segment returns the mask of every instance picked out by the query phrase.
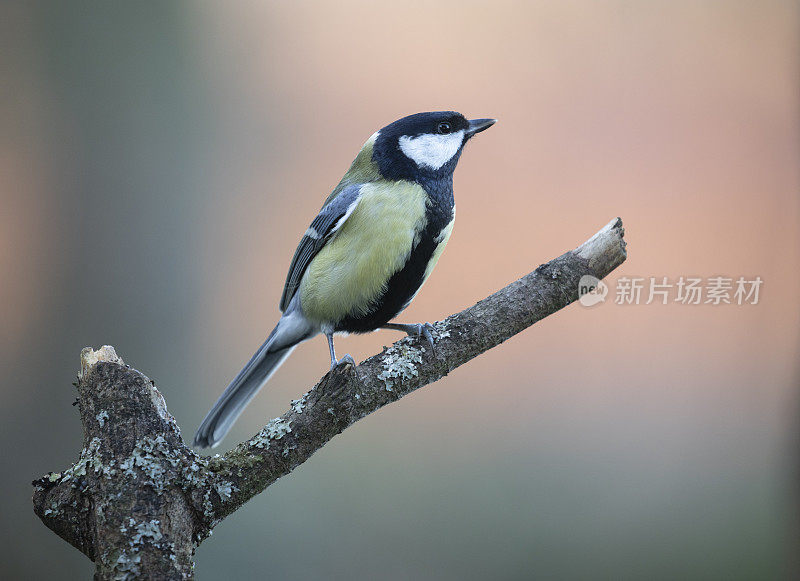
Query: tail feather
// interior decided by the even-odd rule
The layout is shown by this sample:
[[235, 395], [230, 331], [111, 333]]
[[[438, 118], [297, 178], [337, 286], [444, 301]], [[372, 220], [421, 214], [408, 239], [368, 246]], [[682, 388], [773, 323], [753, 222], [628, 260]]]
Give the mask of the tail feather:
[[290, 354], [295, 346], [284, 347], [273, 351], [269, 349], [269, 339], [256, 353], [250, 361], [226, 389], [208, 413], [198, 429], [194, 439], [194, 445], [201, 447], [212, 447], [217, 445], [224, 437], [247, 405], [271, 376]]
[[319, 332], [319, 328], [306, 319], [299, 307], [298, 300], [295, 296], [278, 324], [264, 343], [226, 389], [202, 422], [194, 438], [194, 446], [205, 447], [215, 447], [224, 437], [247, 405], [272, 375], [291, 353], [297, 344], [311, 337]]

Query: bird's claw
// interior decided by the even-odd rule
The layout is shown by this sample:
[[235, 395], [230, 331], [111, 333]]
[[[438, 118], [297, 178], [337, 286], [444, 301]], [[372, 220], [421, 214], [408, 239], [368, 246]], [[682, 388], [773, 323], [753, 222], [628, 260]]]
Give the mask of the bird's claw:
[[418, 329], [417, 336], [423, 336], [428, 342], [432, 350], [435, 353], [434, 339], [431, 331], [435, 330], [432, 324], [428, 322], [420, 324], [417, 325]]
[[433, 355], [435, 356], [435, 348], [434, 339], [431, 331], [435, 330], [434, 326], [428, 322], [422, 323], [409, 325], [407, 331], [408, 336], [423, 337], [426, 339], [430, 346]]
[[410, 324], [398, 323], [393, 323], [384, 325], [383, 328], [402, 331], [411, 337], [424, 337], [430, 346], [432, 352], [435, 356], [435, 343], [432, 331], [435, 331], [435, 327], [431, 323], [427, 322], [425, 323]]
[[343, 357], [336, 361], [331, 363], [331, 371], [341, 366], [348, 365], [355, 367], [356, 366], [355, 362], [353, 358], [350, 354], [343, 355]]

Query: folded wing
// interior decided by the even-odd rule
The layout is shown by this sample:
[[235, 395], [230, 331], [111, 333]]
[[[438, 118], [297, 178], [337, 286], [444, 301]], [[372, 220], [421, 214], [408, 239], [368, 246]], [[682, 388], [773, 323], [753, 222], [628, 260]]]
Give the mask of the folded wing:
[[286, 309], [297, 291], [303, 276], [310, 262], [341, 227], [354, 210], [361, 198], [360, 190], [362, 184], [355, 184], [345, 188], [341, 193], [324, 206], [308, 228], [300, 242], [290, 265], [279, 307], [282, 312]]

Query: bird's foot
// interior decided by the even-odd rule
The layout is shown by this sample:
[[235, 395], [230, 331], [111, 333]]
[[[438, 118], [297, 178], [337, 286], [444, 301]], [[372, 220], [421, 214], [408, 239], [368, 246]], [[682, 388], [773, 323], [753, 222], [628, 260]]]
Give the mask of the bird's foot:
[[431, 347], [431, 351], [435, 352], [436, 348], [434, 347], [433, 340], [433, 334], [430, 332], [436, 330], [432, 324], [426, 322], [419, 325], [420, 329], [419, 331], [421, 335], [427, 339]]
[[429, 344], [434, 355], [435, 355], [434, 339], [431, 331], [435, 330], [434, 326], [431, 323], [427, 322], [426, 323], [416, 324], [388, 323], [382, 327], [389, 329], [403, 331], [409, 336], [414, 337], [424, 337]]
[[426, 323], [416, 324], [411, 326], [416, 327], [416, 336], [421, 336], [425, 338], [428, 342], [435, 355], [434, 339], [432, 333], [435, 330], [432, 324], [428, 322], [424, 322]]
[[341, 366], [349, 365], [353, 367], [357, 366], [353, 358], [350, 354], [346, 354], [341, 358], [335, 361], [331, 361], [331, 371]]
[[[358, 384], [363, 386], [356, 370], [356, 364], [350, 353], [337, 360], [332, 358], [331, 366], [329, 374], [336, 374], [344, 376], [348, 376], [353, 375]], [[328, 393], [334, 402], [343, 403], [343, 396], [350, 392], [346, 389], [349, 383], [349, 378], [344, 381], [333, 381], [334, 389], [328, 388]], [[329, 380], [325, 383], [331, 383]], [[325, 378], [330, 379], [332, 376]]]

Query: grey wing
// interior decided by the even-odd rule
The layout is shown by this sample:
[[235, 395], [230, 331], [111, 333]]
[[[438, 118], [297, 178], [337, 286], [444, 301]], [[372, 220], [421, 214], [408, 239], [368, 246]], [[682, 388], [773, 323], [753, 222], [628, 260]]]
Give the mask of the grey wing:
[[294, 295], [309, 264], [314, 257], [342, 225], [354, 210], [360, 199], [361, 184], [355, 184], [345, 188], [341, 193], [324, 206], [306, 231], [297, 248], [291, 263], [280, 302], [279, 307], [282, 312], [287, 308]]

